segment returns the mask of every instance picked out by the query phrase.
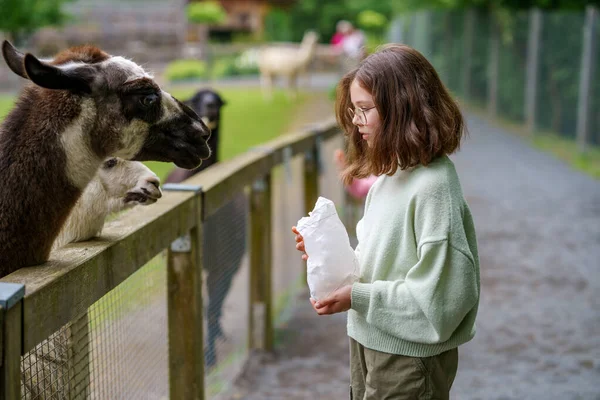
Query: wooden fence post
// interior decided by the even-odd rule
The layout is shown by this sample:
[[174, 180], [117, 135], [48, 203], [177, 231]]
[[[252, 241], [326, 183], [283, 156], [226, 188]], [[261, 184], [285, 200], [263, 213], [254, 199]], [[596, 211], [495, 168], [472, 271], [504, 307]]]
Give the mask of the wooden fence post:
[[271, 175], [267, 174], [264, 178], [255, 181], [251, 188], [250, 203], [250, 276], [249, 283], [250, 287], [249, 312], [248, 347], [252, 349], [273, 350], [274, 338], [272, 315], [272, 242], [271, 236], [272, 232], [271, 187]]
[[165, 190], [176, 190], [193, 191], [197, 193], [196, 200], [196, 226], [187, 234], [174, 241], [168, 251], [167, 275], [168, 295], [167, 305], [168, 309], [169, 367], [170, 399], [186, 399], [203, 400], [205, 395], [204, 386], [204, 351], [203, 328], [202, 283], [202, 225], [201, 221], [202, 209], [201, 186], [195, 186], [174, 184], [164, 187]]
[[[308, 215], [308, 211], [312, 211], [318, 198], [319, 188], [319, 165], [320, 161], [319, 146], [317, 142], [313, 148], [305, 152], [303, 160], [304, 162], [303, 168], [304, 180], [304, 208], [305, 210], [304, 215]], [[307, 285], [307, 271], [305, 267], [303, 274], [303, 280]], [[347, 209], [345, 210], [344, 219], [346, 216]]]
[[539, 57], [542, 26], [542, 11], [538, 8], [532, 8], [529, 13], [529, 29], [527, 51], [525, 90], [525, 112], [526, 126], [529, 133], [534, 133], [536, 128], [537, 100], [538, 75], [539, 67]]
[[83, 400], [88, 398], [90, 387], [90, 374], [89, 319], [89, 315], [86, 311], [83, 315], [71, 323], [68, 329], [68, 355], [70, 362], [69, 374], [70, 386], [70, 399], [77, 400]]
[[583, 41], [578, 98], [578, 107], [576, 137], [578, 150], [585, 153], [590, 134], [591, 104], [591, 99], [593, 87], [593, 78], [595, 75], [596, 47], [597, 49], [596, 36], [596, 30], [598, 22], [598, 8], [593, 6], [588, 6], [586, 10], [586, 19], [583, 31]]
[[0, 352], [1, 356], [0, 361], [0, 400], [21, 400], [21, 356], [23, 352], [23, 299], [25, 291], [24, 285], [12, 283], [0, 283]]
[[319, 152], [316, 144], [311, 150], [305, 152], [304, 159], [304, 201], [305, 215], [313, 209], [318, 198], [319, 176]]

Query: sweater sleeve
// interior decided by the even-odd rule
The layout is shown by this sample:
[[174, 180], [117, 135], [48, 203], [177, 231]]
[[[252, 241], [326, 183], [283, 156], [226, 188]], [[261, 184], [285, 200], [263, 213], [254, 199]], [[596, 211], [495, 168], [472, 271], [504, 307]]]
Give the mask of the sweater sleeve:
[[431, 344], [446, 342], [466, 315], [478, 302], [479, 293], [475, 268], [472, 258], [463, 252], [451, 246], [447, 239], [426, 241], [419, 246], [419, 261], [409, 271], [404, 280], [390, 281], [376, 281], [372, 283], [355, 283], [352, 288], [351, 308], [366, 318], [366, 322], [391, 335], [409, 341]]

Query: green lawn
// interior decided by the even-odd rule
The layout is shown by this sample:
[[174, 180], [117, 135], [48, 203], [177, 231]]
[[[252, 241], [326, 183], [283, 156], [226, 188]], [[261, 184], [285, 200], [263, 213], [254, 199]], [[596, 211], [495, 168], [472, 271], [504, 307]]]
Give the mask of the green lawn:
[[[264, 101], [259, 88], [224, 88], [217, 90], [228, 104], [222, 109], [221, 145], [219, 153], [222, 161], [244, 152], [249, 148], [272, 139], [285, 132], [294, 115], [296, 109], [319, 94], [301, 93], [297, 101], [289, 100], [282, 91], [276, 91], [272, 101]], [[173, 167], [171, 163], [153, 162], [146, 163], [163, 179]], [[0, 96], [0, 120], [6, 115], [13, 104], [15, 98], [8, 96]], [[184, 90], [179, 89], [171, 91], [173, 95], [182, 100], [191, 97], [195, 89]]]
[[[309, 101], [316, 94], [301, 93], [297, 101], [289, 100], [282, 91], [275, 92], [273, 100], [268, 102], [263, 99], [259, 88], [225, 88], [217, 90], [227, 103], [222, 110], [220, 133], [221, 139], [219, 154], [221, 160], [226, 160], [246, 151], [251, 147], [258, 145], [274, 138], [285, 132], [294, 115], [296, 109]], [[149, 166], [162, 180], [174, 165], [150, 161]], [[170, 92], [179, 99], [187, 99], [193, 95], [196, 89], [184, 90], [177, 89]]]
[[12, 107], [14, 103], [14, 97], [5, 95], [0, 95], [0, 121], [4, 119], [4, 118]]
[[600, 147], [590, 145], [588, 151], [584, 154], [578, 152], [575, 141], [563, 138], [559, 136], [550, 134], [536, 136], [533, 140], [535, 146], [545, 151], [550, 152], [559, 158], [567, 162], [573, 167], [582, 171], [590, 175], [596, 179], [600, 179]]

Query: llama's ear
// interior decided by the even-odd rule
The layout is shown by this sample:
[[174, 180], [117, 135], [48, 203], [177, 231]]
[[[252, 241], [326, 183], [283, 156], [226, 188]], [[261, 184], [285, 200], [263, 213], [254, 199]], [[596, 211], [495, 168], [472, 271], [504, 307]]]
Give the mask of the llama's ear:
[[24, 60], [24, 55], [15, 48], [11, 43], [4, 39], [2, 46], [2, 51], [3, 57], [11, 70], [16, 74], [28, 80], [28, 77], [25, 71], [23, 60]]
[[89, 71], [83, 67], [66, 69], [43, 62], [39, 60], [34, 56], [30, 54], [26, 54], [23, 62], [26, 73], [30, 80], [37, 85], [48, 89], [67, 90], [81, 94], [87, 94], [91, 93], [91, 85], [93, 78]]

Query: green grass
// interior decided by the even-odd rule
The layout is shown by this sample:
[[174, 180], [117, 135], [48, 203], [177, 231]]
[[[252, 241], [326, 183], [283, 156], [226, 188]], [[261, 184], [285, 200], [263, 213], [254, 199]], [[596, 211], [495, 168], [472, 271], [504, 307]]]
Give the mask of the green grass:
[[[250, 148], [275, 138], [285, 132], [297, 109], [310, 100], [313, 94], [301, 93], [297, 101], [289, 100], [282, 91], [276, 91], [272, 101], [264, 101], [259, 88], [225, 88], [217, 90], [227, 103], [222, 110], [220, 133], [221, 139], [219, 154], [220, 160], [226, 160], [245, 152]], [[174, 164], [155, 162], [148, 162], [147, 165], [163, 180], [172, 168]], [[170, 92], [179, 99], [187, 99], [193, 95], [195, 89], [184, 90], [178, 89]]]
[[564, 161], [573, 168], [579, 170], [592, 177], [600, 180], [600, 147], [589, 145], [586, 153], [582, 153], [578, 151], [576, 143], [573, 139], [562, 137], [553, 132], [543, 131], [537, 131], [533, 134], [528, 132], [525, 125], [502, 117], [491, 118], [483, 105], [479, 105], [471, 102], [461, 101], [461, 105], [465, 111], [476, 115], [507, 131], [514, 133], [528, 141], [534, 146]]
[[[312, 98], [315, 94], [301, 93], [296, 101], [289, 100], [282, 91], [275, 91], [273, 101], [264, 101], [259, 88], [224, 88], [218, 90], [228, 104], [222, 109], [222, 119], [220, 153], [220, 160], [226, 160], [246, 151], [250, 148], [272, 139], [285, 132], [297, 109]], [[170, 163], [156, 162], [145, 163], [163, 180], [174, 166]], [[8, 113], [14, 102], [14, 97], [6, 96], [0, 96], [0, 120]], [[170, 92], [179, 99], [187, 99], [193, 95], [195, 89], [177, 89]]]
[[532, 138], [533, 142], [536, 147], [549, 152], [561, 159], [565, 161], [573, 167], [584, 172], [593, 177], [600, 180], [600, 147], [596, 146], [589, 146], [589, 150], [585, 153], [579, 153], [576, 144], [573, 140], [566, 139], [552, 134], [546, 134]]
[[12, 107], [14, 103], [15, 99], [13, 96], [4, 95], [0, 95], [0, 121], [4, 119], [4, 118], [8, 113]]

